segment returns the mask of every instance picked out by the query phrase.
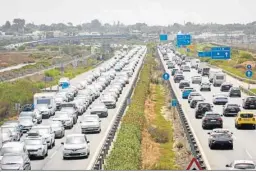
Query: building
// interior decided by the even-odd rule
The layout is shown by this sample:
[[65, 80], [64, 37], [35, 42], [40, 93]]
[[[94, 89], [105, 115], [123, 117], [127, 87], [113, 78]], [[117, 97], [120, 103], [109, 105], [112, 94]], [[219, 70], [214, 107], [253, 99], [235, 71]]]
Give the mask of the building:
[[53, 31], [53, 37], [64, 37], [65, 35], [65, 33], [60, 31]]

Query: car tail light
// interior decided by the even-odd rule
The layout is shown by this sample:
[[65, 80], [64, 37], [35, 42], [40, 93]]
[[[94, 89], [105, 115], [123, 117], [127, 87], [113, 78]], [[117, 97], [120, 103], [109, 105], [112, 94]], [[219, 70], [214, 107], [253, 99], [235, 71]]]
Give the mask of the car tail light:
[[255, 118], [252, 118], [253, 121], [255, 121]]
[[218, 118], [219, 121], [222, 121], [222, 118]]

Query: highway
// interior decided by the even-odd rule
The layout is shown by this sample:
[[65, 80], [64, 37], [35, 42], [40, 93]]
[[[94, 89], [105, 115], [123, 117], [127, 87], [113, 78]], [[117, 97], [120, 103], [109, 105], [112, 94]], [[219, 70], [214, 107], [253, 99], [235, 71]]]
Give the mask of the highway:
[[[211, 130], [203, 130], [202, 128], [201, 119], [195, 119], [195, 110], [190, 108], [187, 99], [182, 99], [182, 95], [181, 91], [178, 87], [178, 83], [174, 83], [172, 75], [169, 80], [181, 105], [189, 124], [194, 135], [208, 170], [222, 170], [226, 169], [225, 165], [230, 163], [234, 160], [248, 159], [252, 160], [256, 160], [256, 151], [255, 147], [256, 139], [256, 130], [250, 130], [246, 129], [242, 130], [235, 129], [235, 124], [234, 117], [223, 117], [223, 128], [226, 128], [233, 132], [234, 146], [234, 150], [211, 150], [208, 145], [208, 139], [209, 135], [207, 133]], [[201, 92], [207, 102], [212, 102], [213, 94], [220, 93], [220, 87], [212, 87], [211, 92]], [[192, 69], [191, 72], [184, 72], [185, 79], [191, 81], [192, 76], [199, 75], [195, 69]], [[247, 96], [242, 92], [242, 98], [233, 98], [229, 98], [229, 103], [233, 103], [237, 104], [242, 105], [242, 99]], [[239, 86], [239, 81], [231, 77], [227, 77], [227, 81], [232, 83], [234, 87], [235, 86]], [[168, 69], [161, 53], [158, 49], [162, 63], [164, 64], [164, 68], [167, 73], [171, 74], [171, 70]], [[213, 110], [222, 114], [223, 105], [214, 105]], [[190, 85], [199, 92], [199, 85], [195, 84]], [[169, 57], [175, 55], [172, 53], [168, 53]], [[255, 109], [251, 111], [256, 112]]]
[[[90, 142], [90, 156], [86, 159], [77, 159], [63, 160], [63, 153], [62, 155], [63, 145], [60, 144], [65, 140], [65, 137], [61, 139], [55, 139], [56, 144], [53, 148], [49, 150], [48, 155], [44, 160], [31, 160], [32, 170], [89, 170], [92, 166], [97, 157], [101, 147], [102, 146], [107, 135], [115, 119], [122, 104], [127, 102], [125, 98], [129, 91], [133, 85], [132, 84], [136, 77], [139, 73], [139, 68], [142, 64], [146, 51], [145, 52], [142, 59], [141, 57], [133, 75], [129, 80], [129, 84], [127, 84], [123, 90], [117, 103], [117, 108], [108, 110], [109, 114], [107, 118], [103, 118], [101, 124], [101, 133], [97, 134], [88, 134], [87, 137]], [[77, 124], [70, 130], [66, 130], [66, 134], [81, 133], [80, 124], [79, 122], [81, 118], [80, 115]], [[71, 80], [71, 84], [74, 85], [83, 80], [91, 71], [82, 74]], [[43, 120], [43, 124], [47, 124], [49, 122], [49, 118], [45, 120]], [[101, 64], [100, 66], [105, 64]]]

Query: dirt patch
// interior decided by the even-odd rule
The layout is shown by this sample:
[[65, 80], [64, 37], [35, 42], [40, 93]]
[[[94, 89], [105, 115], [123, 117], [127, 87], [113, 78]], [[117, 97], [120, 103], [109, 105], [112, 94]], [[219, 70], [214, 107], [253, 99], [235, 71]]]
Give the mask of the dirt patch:
[[32, 63], [36, 61], [31, 57], [29, 57], [30, 53], [24, 52], [25, 53], [19, 52], [1, 52], [0, 55], [0, 68], [2, 68], [15, 65], [23, 63]]
[[[146, 125], [142, 133], [142, 145], [141, 143], [142, 149], [142, 160], [141, 164], [142, 166], [142, 170], [145, 170], [152, 169], [152, 168], [158, 160], [160, 156], [160, 144], [159, 144], [155, 142], [154, 141], [148, 131], [148, 126]], [[156, 116], [156, 115], [154, 112], [154, 102], [151, 100], [154, 98], [154, 94], [151, 93], [151, 97], [150, 95], [145, 102], [145, 115], [147, 123], [147, 124], [151, 124], [154, 120]], [[151, 91], [153, 90], [155, 89], [151, 89]]]

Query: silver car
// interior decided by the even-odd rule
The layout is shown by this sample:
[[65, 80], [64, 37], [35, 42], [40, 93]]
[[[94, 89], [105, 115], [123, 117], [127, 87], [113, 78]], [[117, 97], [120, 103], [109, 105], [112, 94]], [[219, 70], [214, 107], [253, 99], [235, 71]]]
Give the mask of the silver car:
[[55, 135], [55, 138], [63, 138], [65, 135], [65, 128], [62, 122], [60, 121], [51, 121], [50, 126], [51, 126], [53, 131], [54, 131]]
[[73, 115], [72, 117], [68, 112], [62, 111], [58, 111], [60, 112], [56, 112], [54, 117], [51, 118], [52, 121], [60, 121], [63, 125], [66, 130], [66, 128], [69, 129], [73, 128], [74, 123], [73, 119]]
[[96, 114], [100, 117], [107, 117], [108, 115], [108, 110], [104, 103], [98, 103], [94, 104], [94, 105], [90, 107], [90, 113], [92, 114]]
[[71, 135], [67, 135], [66, 138], [65, 142], [62, 142], [64, 148], [63, 149], [63, 159], [66, 159], [72, 157], [85, 157], [87, 158], [90, 154], [90, 143], [87, 138], [86, 135], [82, 134], [69, 134]]
[[220, 104], [225, 105], [227, 102], [228, 104], [228, 97], [224, 95], [216, 95], [218, 96], [214, 96], [213, 99], [213, 104], [217, 104], [216, 105]]
[[12, 140], [17, 141], [19, 141], [21, 137], [21, 133], [18, 126], [8, 125], [2, 125], [1, 128], [2, 131], [7, 130], [11, 131], [11, 134]]
[[80, 121], [81, 125], [81, 130], [82, 134], [93, 132], [95, 132], [100, 133], [101, 131], [101, 121], [99, 117], [97, 116], [99, 115], [85, 115], [83, 119]]
[[33, 120], [32, 117], [19, 117], [18, 121], [19, 121], [21, 127], [21, 131], [24, 133], [28, 132], [35, 124], [32, 120]]
[[112, 96], [101, 96], [103, 97], [99, 100], [102, 102], [103, 102], [108, 109], [112, 109], [116, 108], [116, 99]]
[[13, 138], [11, 130], [4, 128], [1, 127], [0, 139], [0, 143], [4, 143], [14, 141], [14, 136]]
[[39, 125], [41, 126], [37, 126], [31, 127], [33, 128], [29, 131], [32, 132], [38, 132], [47, 142], [48, 148], [50, 148], [50, 149], [54, 147], [55, 145], [55, 134], [50, 125]]
[[51, 110], [49, 108], [47, 104], [37, 104], [36, 106], [36, 110], [37, 109], [40, 111], [40, 115], [41, 114], [43, 119], [48, 119], [52, 114], [51, 115]]
[[38, 132], [29, 131], [28, 135], [24, 140], [25, 145], [28, 152], [28, 154], [30, 158], [35, 157], [40, 157], [44, 159], [48, 154], [48, 148], [47, 141], [41, 136], [40, 136]]
[[31, 163], [29, 158], [27, 154], [25, 153], [6, 153], [2, 158], [0, 164], [0, 170], [6, 171], [22, 170], [26, 171], [31, 170]]
[[202, 77], [200, 76], [193, 76], [192, 79], [192, 84], [201, 84], [202, 80]]
[[3, 144], [0, 150], [0, 160], [2, 159], [5, 154], [10, 153], [24, 153], [28, 154], [28, 153], [25, 146], [24, 142], [19, 142], [13, 141], [15, 142], [8, 142]]
[[231, 163], [226, 165], [226, 166], [228, 169], [229, 170], [235, 170], [233, 171], [240, 170], [244, 170], [242, 171], [249, 170], [256, 171], [256, 167], [255, 163], [251, 160], [236, 160], [232, 162]]
[[193, 98], [197, 96], [201, 96], [202, 95], [198, 92], [191, 92], [188, 97], [188, 103], [190, 103]]

